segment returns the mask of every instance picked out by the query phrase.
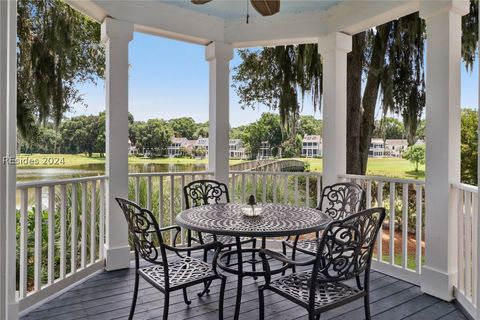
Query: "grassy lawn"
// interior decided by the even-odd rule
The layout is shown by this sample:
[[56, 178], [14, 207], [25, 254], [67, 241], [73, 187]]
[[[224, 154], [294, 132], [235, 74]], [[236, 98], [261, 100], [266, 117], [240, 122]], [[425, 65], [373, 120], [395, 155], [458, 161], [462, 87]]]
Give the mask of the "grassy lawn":
[[[105, 158], [96, 153], [91, 157], [81, 154], [74, 155], [68, 154], [34, 154], [32, 155], [22, 154], [18, 156], [20, 163], [17, 167], [22, 168], [73, 167], [85, 164], [90, 164], [105, 163]], [[414, 165], [405, 159], [393, 158], [370, 158], [368, 161], [367, 175], [372, 175], [385, 176], [403, 178], [418, 178], [423, 179], [425, 174], [425, 166], [421, 165], [418, 173], [415, 174]], [[184, 158], [158, 158], [152, 159], [133, 156], [129, 158], [129, 163], [134, 164], [144, 164], [148, 163], [159, 164], [189, 164], [200, 163], [207, 164], [208, 158], [200, 159], [200, 160]], [[310, 171], [322, 172], [322, 159], [314, 159], [296, 158], [300, 160], [310, 163]], [[236, 164], [242, 162], [242, 160], [230, 160], [230, 164]]]
[[[412, 163], [407, 160], [399, 158], [369, 158], [367, 168], [367, 175], [384, 176], [402, 178], [407, 178], [424, 179], [425, 175], [425, 165], [420, 165], [418, 174], [415, 171], [415, 167]], [[297, 158], [298, 160], [307, 161], [310, 165], [310, 171], [317, 171], [322, 172], [322, 159], [313, 159]]]

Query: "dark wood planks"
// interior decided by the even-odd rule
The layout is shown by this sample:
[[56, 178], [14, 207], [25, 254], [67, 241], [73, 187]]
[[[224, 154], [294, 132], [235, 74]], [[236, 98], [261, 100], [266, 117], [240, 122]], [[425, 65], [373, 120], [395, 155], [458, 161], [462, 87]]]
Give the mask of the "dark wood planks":
[[[21, 320], [43, 319], [47, 320], [106, 319], [126, 319], [129, 312], [133, 291], [134, 269], [109, 272], [102, 272], [51, 301], [23, 316]], [[371, 308], [372, 318], [378, 320], [413, 319], [424, 320], [443, 319], [441, 320], [467, 319], [453, 303], [444, 302], [422, 293], [417, 286], [374, 271], [371, 276]], [[218, 292], [220, 283], [218, 281], [212, 285], [211, 294], [199, 299], [196, 294], [202, 289], [202, 285], [194, 286], [188, 292], [193, 304], [186, 306], [183, 302], [182, 291], [171, 293], [169, 319], [211, 320], [218, 319]], [[141, 279], [135, 319], [162, 319], [164, 295]], [[305, 319], [307, 314], [304, 309], [267, 290], [265, 298], [265, 318], [278, 320]], [[240, 318], [249, 320], [258, 319], [258, 286], [264, 282], [260, 279], [244, 278], [241, 312]], [[321, 315], [321, 319], [355, 320], [364, 318], [363, 300], [359, 300]], [[225, 319], [233, 319], [236, 290], [236, 276], [229, 275], [226, 289], [224, 313]]]

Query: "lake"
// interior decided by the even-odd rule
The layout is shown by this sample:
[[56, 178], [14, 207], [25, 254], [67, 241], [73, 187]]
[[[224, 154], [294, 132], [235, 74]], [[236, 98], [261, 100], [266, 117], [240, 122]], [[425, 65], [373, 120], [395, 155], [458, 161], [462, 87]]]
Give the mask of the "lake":
[[[105, 164], [88, 164], [71, 167], [61, 168], [17, 168], [17, 181], [20, 182], [68, 179], [74, 178], [103, 175], [105, 174]], [[207, 169], [207, 165], [202, 163], [180, 164], [176, 164], [172, 163], [168, 164], [156, 164], [150, 163], [148, 164], [129, 164], [129, 172], [132, 173], [155, 172], [183, 172], [204, 171]]]

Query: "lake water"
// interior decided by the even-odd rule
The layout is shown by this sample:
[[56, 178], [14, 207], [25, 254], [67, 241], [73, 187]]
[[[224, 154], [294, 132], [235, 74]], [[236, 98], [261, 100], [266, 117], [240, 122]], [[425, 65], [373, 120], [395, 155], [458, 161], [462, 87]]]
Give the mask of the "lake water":
[[[52, 180], [67, 179], [91, 176], [96, 176], [105, 174], [105, 164], [86, 164], [73, 167], [63, 168], [31, 168], [25, 169], [21, 168], [17, 169], [17, 181], [22, 182], [33, 181]], [[155, 172], [181, 172], [204, 171], [206, 170], [207, 166], [206, 164], [154, 164], [129, 164], [129, 172], [132, 173]]]

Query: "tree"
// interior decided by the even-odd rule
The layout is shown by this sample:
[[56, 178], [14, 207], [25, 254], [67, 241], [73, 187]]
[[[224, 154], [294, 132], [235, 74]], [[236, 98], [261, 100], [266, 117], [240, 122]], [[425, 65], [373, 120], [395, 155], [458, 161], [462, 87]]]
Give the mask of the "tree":
[[135, 124], [137, 132], [137, 142], [144, 150], [149, 151], [153, 154], [157, 154], [162, 155], [166, 154], [167, 147], [170, 145], [172, 136], [173, 136], [173, 131], [170, 127], [166, 121], [159, 119], [150, 119], [146, 122], [138, 122]]
[[104, 119], [105, 115], [100, 114], [100, 116], [96, 116], [92, 115], [88, 116], [82, 116], [72, 117], [71, 119], [64, 121], [59, 129], [61, 137], [61, 148], [62, 152], [70, 153], [74, 154], [84, 152], [90, 157], [96, 152], [103, 154], [105, 151], [105, 121]]
[[382, 119], [375, 121], [375, 128], [373, 134], [374, 137], [382, 138], [385, 142], [386, 139], [405, 139], [405, 131], [402, 123], [397, 119], [390, 117], [386, 117]]
[[195, 134], [196, 129], [197, 126], [194, 120], [190, 117], [181, 117], [183, 118], [178, 118], [169, 120], [168, 122], [172, 129], [174, 133], [175, 137], [183, 137], [188, 139], [191, 140]]
[[477, 130], [478, 126], [478, 115], [475, 110], [467, 109], [463, 109], [461, 115], [461, 182], [474, 185], [478, 184], [477, 183], [478, 148], [478, 134]]
[[257, 155], [260, 149], [261, 143], [265, 141], [269, 143], [273, 156], [277, 156], [279, 148], [283, 141], [282, 129], [279, 116], [271, 113], [263, 113], [259, 120], [245, 127], [241, 136], [241, 138], [248, 152], [254, 157]]
[[83, 103], [83, 99], [75, 84], [90, 82], [95, 83], [97, 78], [103, 76], [105, 64], [105, 57], [103, 48], [100, 44], [100, 24], [83, 15], [60, 0], [19, 0], [17, 8], [18, 16], [17, 27], [18, 46], [17, 89], [17, 127], [22, 137], [27, 140], [33, 137], [37, 123], [46, 124], [48, 119], [52, 119], [55, 129], [60, 125], [63, 114], [75, 104]]
[[[354, 174], [365, 174], [367, 165], [369, 148], [374, 128], [375, 112], [379, 97], [385, 115], [389, 110], [402, 116], [407, 139], [411, 146], [415, 141], [419, 122], [425, 105], [424, 60], [425, 25], [417, 12], [353, 36], [352, 41], [352, 50], [347, 57], [347, 128], [347, 172]], [[263, 48], [263, 50], [241, 51], [240, 56], [244, 61], [234, 70], [233, 82], [243, 107], [253, 107], [262, 104], [273, 109], [278, 109], [283, 123], [290, 124], [298, 117], [298, 89], [291, 83], [295, 82], [302, 93], [308, 92], [313, 93], [314, 100], [321, 95], [321, 67], [318, 56], [313, 54], [317, 46], [312, 44], [295, 47]], [[478, 37], [478, 23], [477, 19], [478, 5], [477, 0], [471, 0], [471, 13], [462, 19], [464, 32], [462, 54], [470, 69], [475, 56], [475, 50]], [[289, 99], [289, 103], [281, 103], [281, 97]], [[283, 53], [280, 60], [277, 53]], [[314, 102], [314, 108], [319, 107]]]
[[194, 134], [192, 138], [195, 139], [197, 139], [201, 137], [206, 138], [210, 137], [209, 136], [209, 122], [207, 121], [208, 122], [198, 124], [196, 125], [196, 129]]
[[300, 116], [299, 123], [299, 127], [297, 132], [302, 136], [307, 135], [321, 135], [322, 133], [322, 121], [318, 119], [316, 119], [312, 116]]
[[418, 171], [419, 164], [425, 164], [425, 153], [426, 153], [425, 149], [425, 145], [413, 145], [415, 146], [410, 146], [403, 155], [404, 158], [415, 164], [415, 172], [419, 172]]

